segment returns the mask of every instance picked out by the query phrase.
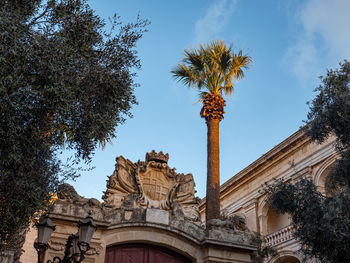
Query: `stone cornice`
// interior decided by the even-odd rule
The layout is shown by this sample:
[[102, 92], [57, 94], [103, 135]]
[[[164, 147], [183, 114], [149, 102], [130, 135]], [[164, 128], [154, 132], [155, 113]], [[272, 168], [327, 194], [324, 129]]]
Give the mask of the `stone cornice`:
[[[109, 233], [113, 233], [122, 229], [126, 230], [131, 229], [140, 229], [151, 232], [159, 230], [174, 234], [194, 243], [198, 245], [213, 244], [239, 249], [243, 249], [252, 251], [257, 248], [251, 244], [251, 233], [246, 230], [239, 230], [238, 226], [214, 226], [209, 230], [201, 225], [184, 219], [180, 219], [169, 211], [159, 209], [139, 207], [135, 209], [127, 210], [121, 208], [117, 209], [104, 208], [102, 212], [95, 208], [92, 212], [95, 222], [102, 233], [101, 235], [105, 235]], [[86, 213], [86, 208], [80, 205], [67, 202], [55, 206], [55, 210], [50, 215], [56, 224], [60, 224], [71, 225], [81, 220]], [[57, 238], [62, 233], [56, 233]]]

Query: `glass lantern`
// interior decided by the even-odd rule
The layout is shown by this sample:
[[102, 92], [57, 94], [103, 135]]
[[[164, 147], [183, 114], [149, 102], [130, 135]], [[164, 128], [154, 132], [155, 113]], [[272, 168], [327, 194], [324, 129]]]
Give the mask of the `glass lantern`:
[[50, 217], [46, 215], [45, 217], [41, 219], [39, 223], [36, 224], [38, 231], [37, 243], [45, 245], [47, 245], [49, 240], [52, 233], [55, 229], [55, 226], [54, 226]]
[[79, 227], [79, 247], [82, 252], [86, 252], [90, 247], [90, 242], [95, 231], [97, 227], [93, 220], [92, 216], [91, 218], [91, 213], [89, 213], [89, 214], [81, 223], [80, 221], [78, 225]]

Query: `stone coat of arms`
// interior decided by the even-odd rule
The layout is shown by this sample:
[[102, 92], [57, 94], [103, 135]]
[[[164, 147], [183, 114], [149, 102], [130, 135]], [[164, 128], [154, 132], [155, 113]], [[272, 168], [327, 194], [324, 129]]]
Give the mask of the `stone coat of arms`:
[[200, 222], [200, 216], [198, 208], [199, 202], [199, 198], [195, 196], [195, 185], [192, 174], [184, 174], [176, 173], [174, 168], [171, 169], [167, 164], [169, 155], [159, 151], [159, 153], [153, 151], [146, 154], [145, 161], [140, 161], [133, 163], [129, 160], [121, 156], [116, 158], [116, 167], [114, 172], [107, 181], [107, 189], [104, 194], [103, 198], [106, 206], [120, 208], [118, 207], [131, 208], [143, 207], [152, 208], [157, 208], [171, 211], [176, 215], [195, 222]]

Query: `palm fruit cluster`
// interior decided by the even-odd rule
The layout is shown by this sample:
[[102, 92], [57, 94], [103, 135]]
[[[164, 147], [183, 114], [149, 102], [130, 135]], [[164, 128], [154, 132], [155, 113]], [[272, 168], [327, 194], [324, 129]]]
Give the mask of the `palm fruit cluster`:
[[225, 114], [224, 107], [226, 106], [224, 98], [219, 94], [212, 93], [208, 93], [203, 100], [203, 106], [200, 113], [201, 117], [207, 119], [205, 120], [214, 119], [218, 119], [221, 121], [224, 117], [224, 112]]

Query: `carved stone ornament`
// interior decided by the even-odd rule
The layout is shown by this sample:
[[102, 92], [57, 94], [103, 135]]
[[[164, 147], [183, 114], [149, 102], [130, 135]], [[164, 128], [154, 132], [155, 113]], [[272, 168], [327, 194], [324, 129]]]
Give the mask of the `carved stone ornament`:
[[245, 231], [247, 230], [246, 221], [244, 217], [237, 215], [233, 215], [223, 219], [213, 219], [209, 220], [208, 225], [208, 227], [209, 229], [214, 227], [232, 229], [234, 230]]
[[48, 245], [51, 250], [56, 251], [64, 251], [65, 247], [65, 243], [63, 241], [53, 240], [49, 240]]
[[121, 156], [116, 159], [116, 167], [114, 172], [107, 181], [107, 189], [102, 197], [105, 202], [105, 206], [120, 208], [132, 208], [141, 207], [162, 209], [171, 211], [176, 215], [195, 222], [200, 222], [200, 216], [198, 208], [199, 202], [199, 198], [195, 197], [195, 185], [192, 174], [180, 174], [175, 172], [175, 168], [170, 168], [167, 163], [169, 155], [162, 152], [158, 153], [154, 151], [146, 154], [146, 160], [133, 163], [129, 160]]

